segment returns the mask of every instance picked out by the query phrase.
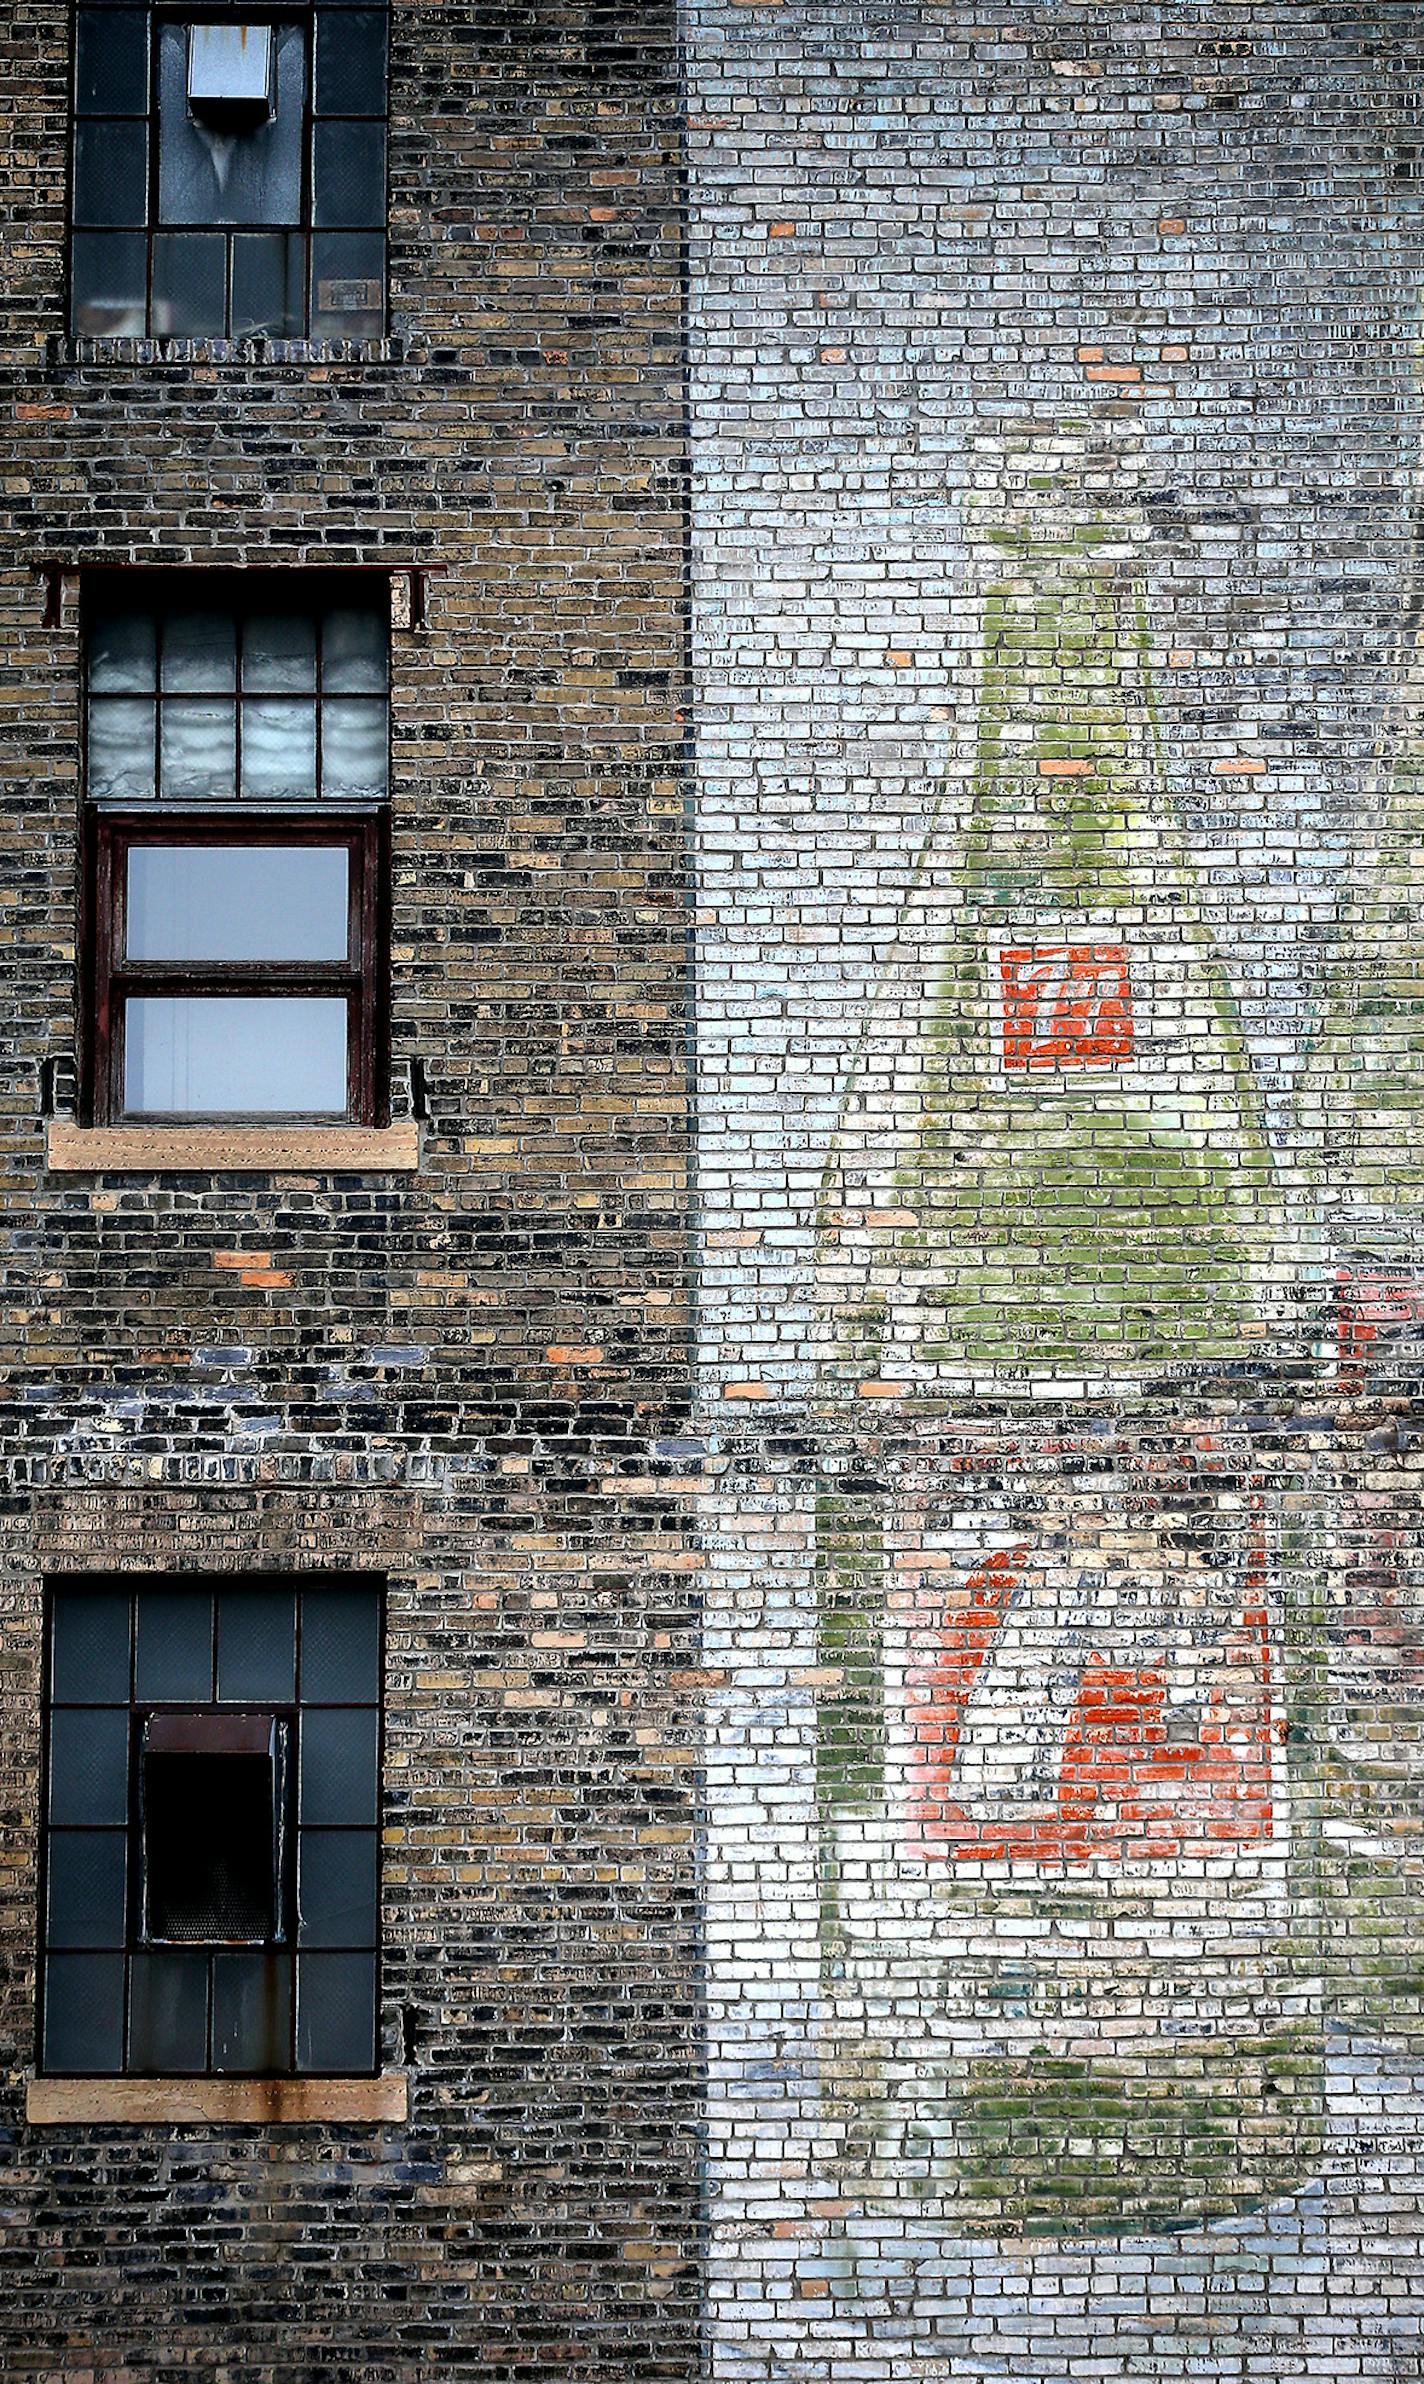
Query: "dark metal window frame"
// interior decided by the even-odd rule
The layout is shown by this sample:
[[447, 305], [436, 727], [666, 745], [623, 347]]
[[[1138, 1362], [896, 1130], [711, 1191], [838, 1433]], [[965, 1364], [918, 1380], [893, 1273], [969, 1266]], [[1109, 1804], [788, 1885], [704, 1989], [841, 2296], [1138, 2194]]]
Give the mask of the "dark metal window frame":
[[[84, 1114], [92, 1124], [191, 1123], [216, 1116], [280, 1126], [303, 1120], [297, 1112], [134, 1112], [124, 1104], [126, 1008], [134, 998], [257, 995], [266, 998], [340, 996], [347, 1005], [347, 1099], [344, 1111], [313, 1114], [306, 1121], [382, 1125], [388, 1123], [388, 1059], [387, 958], [388, 814], [257, 812], [238, 806], [200, 811], [157, 805], [143, 812], [85, 809], [85, 902], [81, 944], [87, 963], [84, 1013], [88, 1026], [82, 1074]], [[242, 845], [344, 849], [349, 857], [348, 948], [343, 961], [131, 961], [125, 955], [127, 854], [143, 847]]]
[[[366, 1824], [321, 1823], [322, 1832], [373, 1835], [375, 1856], [375, 1943], [353, 1950], [373, 1955], [376, 2038], [369, 2068], [297, 2068], [298, 1991], [289, 1996], [287, 2064], [278, 2074], [296, 2076], [379, 2075], [382, 1980], [383, 1835], [381, 1821], [385, 1759], [386, 1576], [354, 1571], [341, 1574], [167, 1574], [55, 1575], [45, 1583], [42, 1682], [41, 1804], [37, 1868], [35, 2062], [36, 2075], [68, 2074], [49, 2067], [45, 2047], [45, 1968], [51, 1951], [112, 1953], [113, 1947], [49, 1946], [49, 1855], [53, 1839], [71, 1829], [123, 1837], [126, 1845], [122, 2067], [94, 2075], [147, 2075], [128, 2066], [133, 1959], [156, 1950], [192, 1953], [278, 1951], [294, 1961], [300, 1958], [296, 1903], [297, 1784], [300, 1770], [300, 1729], [304, 1711], [366, 1713], [368, 1704], [302, 1700], [302, 1590], [315, 1585], [367, 1591], [376, 1601], [380, 1683], [376, 1711], [376, 1819], [368, 1834]], [[176, 1742], [214, 1745], [256, 1724], [285, 1723], [288, 1733], [286, 1830], [292, 1845], [287, 1877], [277, 1882], [283, 1902], [278, 1933], [261, 1949], [249, 1941], [228, 1947], [150, 1939], [144, 1932], [140, 1745], [148, 1722], [170, 1716]], [[48, 1813], [55, 1711], [85, 1711], [84, 1704], [69, 1699], [59, 1706], [53, 1694], [53, 1608], [57, 1593], [116, 1592], [129, 1600], [129, 1752], [127, 1817], [120, 1823], [54, 1823]], [[292, 1591], [295, 1595], [296, 1700], [206, 1705], [138, 1698], [136, 1601], [143, 1588], [208, 1590], [213, 1596], [213, 1674], [216, 1682], [221, 1628], [220, 1597], [247, 1589]], [[213, 1979], [209, 1960], [205, 2040], [209, 2046], [208, 2067], [184, 2075], [251, 2075], [243, 2070], [219, 2072], [212, 2069]], [[324, 1942], [315, 1950], [326, 1953], [343, 1951]], [[86, 1710], [115, 1710], [97, 1703]]]
[[[316, 112], [316, 34], [318, 18], [339, 18], [344, 9], [325, 0], [241, 0], [240, 21], [277, 27], [295, 23], [306, 28], [305, 88], [300, 158], [300, 201], [296, 222], [284, 225], [168, 224], [160, 217], [160, 45], [156, 35], [163, 24], [232, 24], [240, 11], [205, 0], [186, 7], [181, 0], [126, 0], [148, 16], [147, 105], [143, 116], [116, 120], [143, 122], [147, 129], [146, 222], [141, 226], [79, 224], [75, 212], [80, 123], [115, 121], [101, 112], [81, 116], [77, 101], [78, 13], [95, 0], [70, 0], [68, 93], [70, 123], [64, 321], [74, 332], [73, 241], [76, 233], [131, 231], [145, 240], [144, 329], [129, 336], [231, 338], [269, 335], [232, 332], [232, 237], [234, 233], [286, 233], [303, 241], [303, 320], [287, 337], [310, 340], [312, 319], [319, 311], [313, 275], [313, 239], [320, 235], [379, 237], [382, 244], [381, 319], [378, 331], [350, 335], [365, 340], [383, 336], [389, 320], [390, 129], [389, 51], [387, 55], [385, 105], [379, 116]], [[378, 225], [315, 224], [312, 179], [314, 127], [317, 123], [382, 124], [386, 144], [381, 221]], [[224, 332], [201, 334], [159, 333], [153, 323], [154, 238], [186, 235], [226, 235]], [[363, 0], [377, 14], [388, 15], [387, 0]]]

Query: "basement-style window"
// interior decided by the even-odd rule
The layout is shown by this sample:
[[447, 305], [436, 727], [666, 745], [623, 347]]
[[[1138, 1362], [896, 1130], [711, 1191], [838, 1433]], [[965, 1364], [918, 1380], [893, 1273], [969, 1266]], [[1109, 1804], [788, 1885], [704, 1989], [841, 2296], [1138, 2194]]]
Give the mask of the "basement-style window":
[[51, 2075], [372, 2075], [377, 2063], [381, 1587], [365, 1577], [249, 1580], [166, 1578], [61, 1580], [48, 1593], [41, 2071]]
[[85, 591], [85, 1113], [96, 1123], [241, 1119], [384, 1124], [386, 1117], [386, 818], [389, 774], [387, 593], [354, 597], [348, 582], [315, 575], [96, 575]]
[[70, 324], [82, 336], [375, 338], [385, 325], [387, 14], [385, 7], [326, 0], [278, 8], [258, 6], [83, 5], [75, 13]]

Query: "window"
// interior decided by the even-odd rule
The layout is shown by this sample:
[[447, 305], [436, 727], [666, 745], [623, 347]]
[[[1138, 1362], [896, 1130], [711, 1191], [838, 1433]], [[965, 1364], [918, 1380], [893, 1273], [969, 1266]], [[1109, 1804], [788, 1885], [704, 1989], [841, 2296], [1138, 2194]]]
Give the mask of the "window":
[[75, 18], [70, 321], [76, 335], [113, 336], [373, 338], [385, 322], [387, 20], [385, 8], [323, 0], [292, 7], [174, 7], [164, 0], [154, 6], [79, 5]]
[[142, 575], [86, 581], [86, 1113], [97, 1123], [228, 1118], [386, 1122], [385, 808], [388, 791], [388, 609], [334, 579], [300, 575], [305, 607], [292, 604], [293, 575], [253, 574], [236, 584], [203, 574]]
[[381, 1589], [369, 1579], [143, 1579], [132, 1582], [64, 1580], [49, 1591], [41, 2072], [53, 2075], [362, 2075], [376, 2070]]

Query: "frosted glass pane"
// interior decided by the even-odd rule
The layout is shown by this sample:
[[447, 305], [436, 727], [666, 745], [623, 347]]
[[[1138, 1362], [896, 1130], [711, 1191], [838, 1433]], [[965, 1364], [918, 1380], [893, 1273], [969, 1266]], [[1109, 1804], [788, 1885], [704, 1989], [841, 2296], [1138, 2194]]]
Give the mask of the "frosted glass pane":
[[152, 693], [155, 683], [156, 657], [156, 636], [154, 619], [146, 615], [119, 615], [94, 621], [88, 640], [89, 689], [95, 694]]
[[374, 609], [337, 608], [327, 614], [323, 626], [323, 685], [328, 694], [385, 694], [387, 683], [388, 625], [381, 613]]
[[161, 680], [163, 692], [217, 694], [234, 690], [236, 674], [236, 626], [230, 615], [195, 610], [171, 616], [164, 623]]
[[148, 798], [154, 794], [154, 703], [118, 698], [92, 699], [88, 709], [88, 793], [96, 802], [126, 802]]
[[140, 1700], [208, 1702], [213, 1692], [213, 1620], [211, 1592], [200, 1588], [171, 1587], [164, 1584], [141, 1588], [137, 1601], [136, 1695]]
[[250, 693], [297, 693], [314, 691], [316, 678], [316, 632], [313, 618], [297, 614], [257, 614], [248, 619], [244, 630], [242, 666], [244, 690]]
[[241, 784], [243, 796], [258, 800], [286, 800], [312, 797], [316, 788], [316, 703], [270, 698], [245, 701], [242, 708]]
[[342, 847], [166, 846], [132, 848], [128, 856], [126, 952], [133, 960], [343, 960], [348, 952], [348, 854]]
[[[377, 1937], [377, 1833], [369, 1830], [304, 1830], [300, 1831], [298, 1867], [298, 1942], [303, 1945], [361, 1948], [375, 1945]], [[106, 1943], [106, 1939], [94, 1938], [85, 1942]]]
[[347, 1004], [341, 997], [244, 997], [133, 998], [126, 1004], [125, 1109], [129, 1114], [344, 1114], [347, 1109]]
[[379, 1703], [381, 1691], [380, 1603], [377, 1593], [368, 1587], [306, 1587], [302, 1594], [302, 1697], [304, 1702], [338, 1704]]
[[387, 713], [384, 703], [337, 699], [323, 703], [321, 791], [325, 796], [344, 799], [381, 799], [386, 795], [388, 783]]
[[196, 800], [224, 799], [233, 796], [235, 779], [235, 705], [220, 699], [207, 701], [194, 698], [167, 702], [163, 705], [160, 736], [160, 767], [163, 796]]

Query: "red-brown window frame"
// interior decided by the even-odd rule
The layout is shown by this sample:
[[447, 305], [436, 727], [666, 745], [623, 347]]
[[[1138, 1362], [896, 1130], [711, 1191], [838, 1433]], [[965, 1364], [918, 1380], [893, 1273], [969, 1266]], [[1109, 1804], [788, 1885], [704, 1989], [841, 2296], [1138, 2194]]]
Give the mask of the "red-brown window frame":
[[[347, 1002], [347, 1103], [344, 1112], [316, 1112], [307, 1122], [385, 1126], [389, 1121], [388, 915], [389, 853], [388, 812], [235, 815], [233, 808], [194, 812], [159, 805], [140, 812], [91, 809], [86, 814], [82, 948], [87, 966], [84, 993], [83, 1111], [87, 1122], [98, 1125], [250, 1121], [275, 1126], [303, 1122], [299, 1112], [130, 1112], [124, 1108], [124, 1008], [129, 999], [154, 994], [180, 996], [345, 994]], [[350, 855], [349, 943], [343, 962], [212, 961], [130, 962], [124, 956], [127, 852], [144, 844], [159, 847], [206, 845], [342, 846]]]

